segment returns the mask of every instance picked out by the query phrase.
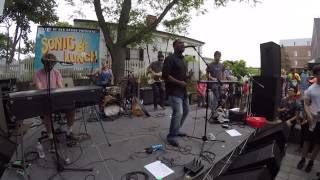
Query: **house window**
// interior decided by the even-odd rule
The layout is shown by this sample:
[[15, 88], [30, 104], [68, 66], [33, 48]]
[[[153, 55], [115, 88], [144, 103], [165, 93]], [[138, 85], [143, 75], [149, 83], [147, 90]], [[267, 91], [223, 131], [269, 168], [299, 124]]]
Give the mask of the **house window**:
[[144, 52], [143, 49], [127, 49], [127, 55], [126, 59], [129, 60], [139, 60], [143, 61]]
[[297, 57], [298, 56], [298, 52], [296, 51], [294, 51], [294, 56]]
[[311, 55], [311, 51], [309, 49], [308, 54], [309, 58]]
[[139, 60], [139, 50], [137, 49], [130, 49], [130, 60]]

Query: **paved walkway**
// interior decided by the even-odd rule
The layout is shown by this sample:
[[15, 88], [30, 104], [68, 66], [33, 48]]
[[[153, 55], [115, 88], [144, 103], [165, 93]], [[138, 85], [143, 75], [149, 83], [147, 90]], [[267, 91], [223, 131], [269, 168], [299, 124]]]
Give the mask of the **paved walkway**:
[[285, 156], [282, 161], [281, 168], [276, 178], [276, 180], [317, 180], [317, 175], [316, 177], [317, 172], [320, 172], [320, 164], [319, 157], [318, 155], [317, 161], [314, 162], [313, 170], [309, 173], [305, 173], [304, 169], [300, 170], [297, 169], [297, 164], [301, 158], [298, 152], [297, 153], [298, 145], [296, 144], [289, 144], [287, 150], [287, 152]]

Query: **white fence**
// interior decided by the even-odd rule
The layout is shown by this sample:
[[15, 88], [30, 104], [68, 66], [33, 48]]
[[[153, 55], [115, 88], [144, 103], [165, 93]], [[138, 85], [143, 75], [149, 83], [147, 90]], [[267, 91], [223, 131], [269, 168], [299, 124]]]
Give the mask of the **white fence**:
[[[21, 82], [32, 81], [32, 80], [34, 73], [34, 68], [33, 61], [21, 61], [23, 62], [6, 65], [5, 64], [1, 65], [0, 63], [0, 79], [4, 79], [15, 78], [19, 81]], [[125, 75], [128, 75], [128, 72], [132, 72], [136, 76], [142, 76], [146, 74], [146, 65], [144, 61], [134, 60], [128, 60], [130, 61], [125, 61]], [[90, 68], [67, 68], [65, 69], [60, 69], [60, 71], [63, 77], [71, 77], [74, 79], [88, 79], [88, 75], [91, 73], [92, 69]], [[111, 62], [109, 62], [111, 66], [112, 66]]]

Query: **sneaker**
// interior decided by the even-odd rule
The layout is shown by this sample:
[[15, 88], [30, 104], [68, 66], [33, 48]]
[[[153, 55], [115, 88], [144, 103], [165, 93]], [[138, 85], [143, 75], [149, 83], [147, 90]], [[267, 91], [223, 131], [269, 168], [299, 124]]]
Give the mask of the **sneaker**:
[[302, 161], [301, 159], [297, 165], [297, 169], [302, 169], [304, 167], [305, 163], [305, 159], [302, 159]]
[[171, 146], [178, 147], [179, 147], [179, 142], [178, 144], [177, 140], [173, 139], [169, 139], [167, 140], [168, 144], [170, 144]]
[[313, 165], [313, 161], [310, 160], [307, 165], [305, 169], [305, 173], [306, 172], [308, 173], [312, 171]]
[[51, 153], [55, 153], [55, 149], [54, 140], [53, 139], [49, 139], [49, 150], [47, 150]]

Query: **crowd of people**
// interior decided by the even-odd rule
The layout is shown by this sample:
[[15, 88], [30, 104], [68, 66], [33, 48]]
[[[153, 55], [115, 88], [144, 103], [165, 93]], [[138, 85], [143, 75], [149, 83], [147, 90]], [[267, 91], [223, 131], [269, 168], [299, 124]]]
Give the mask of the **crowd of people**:
[[300, 125], [301, 129], [300, 140], [301, 156], [301, 160], [298, 162], [297, 167], [299, 169], [303, 169], [306, 163], [306, 159], [309, 152], [311, 153], [309, 162], [305, 168], [306, 173], [312, 170], [315, 159], [320, 150], [320, 143], [319, 139], [320, 131], [320, 121], [319, 117], [320, 111], [320, 82], [316, 80], [320, 78], [320, 65], [312, 67], [314, 68], [310, 71], [307, 69], [303, 69], [300, 74], [294, 68], [290, 69], [288, 73], [284, 70], [281, 71], [282, 87], [282, 99], [280, 105], [278, 109], [278, 116], [281, 121], [286, 122], [288, 126], [292, 129], [297, 125]]

